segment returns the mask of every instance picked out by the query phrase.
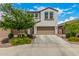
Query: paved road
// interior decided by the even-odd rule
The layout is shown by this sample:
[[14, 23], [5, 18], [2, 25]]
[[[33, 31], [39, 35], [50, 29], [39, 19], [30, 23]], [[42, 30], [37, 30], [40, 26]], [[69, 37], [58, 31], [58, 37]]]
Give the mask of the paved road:
[[69, 43], [58, 37], [54, 35], [37, 35], [36, 39], [34, 40], [33, 44], [26, 45], [22, 45], [8, 48], [0, 48], [0, 55], [13, 56], [11, 55], [18, 56], [26, 56], [24, 55], [29, 56], [35, 56], [33, 55], [38, 56], [75, 56], [79, 55], [79, 46], [72, 45]]

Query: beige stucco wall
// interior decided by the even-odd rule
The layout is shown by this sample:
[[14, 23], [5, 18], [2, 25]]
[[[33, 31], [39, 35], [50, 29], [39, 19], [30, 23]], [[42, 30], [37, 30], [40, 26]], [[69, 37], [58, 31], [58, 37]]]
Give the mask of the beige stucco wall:
[[[56, 26], [57, 24], [57, 16], [58, 18], [57, 14], [58, 16], [57, 11], [55, 11], [51, 9], [47, 9], [45, 10], [40, 13], [41, 15], [41, 19], [38, 19], [42, 21], [38, 23], [34, 26]], [[54, 20], [46, 20], [44, 19], [45, 15], [44, 14], [46, 11], [49, 12], [51, 11], [54, 12], [54, 16], [53, 14]]]
[[[34, 34], [37, 34], [37, 27], [40, 27], [38, 26], [43, 27], [41, 26], [48, 27], [48, 26], [53, 27], [54, 25], [55, 29], [55, 34], [59, 33], [58, 32], [58, 27], [57, 22], [58, 18], [57, 20], [58, 14], [58, 12], [54, 10], [50, 9], [45, 9], [47, 10], [41, 11], [40, 15], [41, 14], [40, 18], [41, 17], [40, 19], [36, 19], [38, 20], [42, 20], [34, 26]], [[52, 11], [54, 14], [53, 16], [54, 20], [46, 20], [44, 19], [45, 15], [43, 14], [47, 11], [48, 12]]]

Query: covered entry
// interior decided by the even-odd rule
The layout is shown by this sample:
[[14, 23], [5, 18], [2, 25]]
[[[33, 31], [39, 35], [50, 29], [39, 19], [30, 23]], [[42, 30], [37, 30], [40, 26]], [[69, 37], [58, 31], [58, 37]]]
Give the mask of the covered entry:
[[37, 27], [37, 34], [40, 35], [50, 35], [55, 34], [55, 27]]

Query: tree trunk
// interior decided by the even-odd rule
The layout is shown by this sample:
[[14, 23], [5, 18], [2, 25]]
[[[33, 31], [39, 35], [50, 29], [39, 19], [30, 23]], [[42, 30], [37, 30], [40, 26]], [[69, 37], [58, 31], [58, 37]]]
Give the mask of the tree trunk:
[[22, 37], [25, 36], [26, 32], [25, 34], [25, 30], [18, 30], [18, 37]]

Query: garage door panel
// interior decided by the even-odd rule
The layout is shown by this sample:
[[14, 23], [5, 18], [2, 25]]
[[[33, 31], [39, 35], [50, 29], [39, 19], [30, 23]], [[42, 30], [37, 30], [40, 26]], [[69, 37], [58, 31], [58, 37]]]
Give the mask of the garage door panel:
[[55, 33], [54, 29], [55, 31], [54, 27], [38, 27], [37, 30], [37, 34], [45, 34], [43, 35], [55, 34], [54, 31]]

